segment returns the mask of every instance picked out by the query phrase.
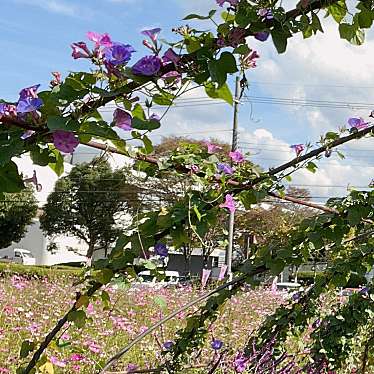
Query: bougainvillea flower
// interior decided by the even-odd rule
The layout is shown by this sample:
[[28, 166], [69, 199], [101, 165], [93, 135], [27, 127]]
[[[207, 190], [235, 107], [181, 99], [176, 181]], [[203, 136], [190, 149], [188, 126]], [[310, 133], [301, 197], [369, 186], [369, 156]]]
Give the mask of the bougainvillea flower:
[[234, 172], [233, 168], [230, 165], [222, 163], [217, 163], [217, 168], [219, 172], [222, 172], [227, 175], [232, 175]]
[[222, 348], [223, 344], [223, 342], [221, 340], [217, 339], [213, 339], [212, 343], [211, 344], [212, 349], [216, 350], [220, 350]]
[[109, 34], [106, 33], [102, 34], [94, 32], [87, 32], [87, 38], [92, 41], [95, 42], [95, 46], [98, 47], [102, 46], [105, 47], [110, 47], [112, 44], [111, 38]]
[[350, 118], [348, 119], [348, 123], [353, 129], [353, 127], [359, 130], [362, 129], [363, 129], [368, 127], [368, 123], [364, 121], [365, 120], [361, 117], [357, 118]]
[[269, 32], [265, 31], [261, 31], [263, 32], [258, 32], [254, 34], [255, 39], [260, 40], [258, 41], [262, 41], [262, 42], [267, 40], [269, 36]]
[[72, 44], [71, 45], [72, 50], [73, 48], [72, 56], [74, 59], [85, 58], [89, 58], [91, 57], [91, 53], [86, 44], [87, 43], [81, 42], [77, 42]]
[[78, 137], [71, 132], [62, 130], [56, 130], [53, 134], [53, 142], [56, 148], [60, 151], [64, 153], [73, 153], [75, 149], [79, 144], [79, 142]]
[[208, 142], [204, 142], [204, 144], [205, 144], [207, 148], [207, 152], [211, 154], [212, 154], [220, 150], [222, 150], [222, 147], [219, 146], [215, 144]]
[[163, 347], [164, 349], [169, 350], [173, 347], [174, 343], [173, 341], [167, 341], [163, 343]]
[[133, 129], [132, 126], [132, 116], [124, 110], [117, 108], [114, 113], [114, 121], [116, 126], [126, 131], [130, 131]]
[[141, 31], [141, 34], [147, 36], [154, 42], [156, 42], [159, 32], [160, 34], [161, 28], [153, 28], [155, 29], [150, 29]]
[[229, 156], [232, 160], [233, 161], [237, 163], [241, 163], [245, 161], [243, 154], [238, 150], [234, 151], [229, 152]]
[[167, 257], [168, 255], [168, 250], [167, 246], [163, 243], [159, 242], [154, 246], [154, 250], [155, 254], [161, 257]]
[[127, 45], [120, 43], [113, 43], [111, 46], [104, 49], [104, 56], [106, 61], [111, 64], [116, 65], [122, 65], [128, 62], [131, 58], [132, 53], [136, 51], [135, 50], [132, 46], [127, 44]]
[[161, 60], [158, 56], [150, 55], [142, 58], [132, 67], [132, 71], [135, 75], [139, 75], [152, 76], [158, 73], [162, 65], [162, 61]]
[[296, 156], [299, 156], [305, 148], [303, 144], [295, 144], [290, 146], [291, 149], [295, 149], [294, 150], [296, 154]]
[[175, 64], [177, 64], [180, 60], [181, 57], [171, 48], [169, 48], [164, 54], [162, 58], [163, 62], [165, 63], [172, 62]]
[[239, 352], [235, 355], [234, 362], [233, 361], [234, 368], [237, 373], [242, 373], [246, 370], [249, 359], [246, 357], [245, 357], [243, 353]]
[[236, 209], [235, 204], [235, 202], [232, 195], [231, 194], [227, 194], [225, 197], [225, 202], [219, 205], [220, 208], [226, 208], [232, 213], [234, 213]]

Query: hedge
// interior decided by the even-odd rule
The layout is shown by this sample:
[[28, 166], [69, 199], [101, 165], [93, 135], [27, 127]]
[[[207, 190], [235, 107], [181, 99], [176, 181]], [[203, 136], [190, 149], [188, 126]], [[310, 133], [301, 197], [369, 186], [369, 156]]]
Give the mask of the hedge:
[[58, 265], [56, 266], [46, 266], [26, 265], [11, 263], [0, 262], [0, 277], [4, 277], [14, 275], [18, 275], [26, 277], [31, 279], [32, 278], [36, 279], [45, 278], [51, 279], [64, 277], [65, 278], [77, 277], [81, 274], [82, 270], [78, 268], [71, 267]]

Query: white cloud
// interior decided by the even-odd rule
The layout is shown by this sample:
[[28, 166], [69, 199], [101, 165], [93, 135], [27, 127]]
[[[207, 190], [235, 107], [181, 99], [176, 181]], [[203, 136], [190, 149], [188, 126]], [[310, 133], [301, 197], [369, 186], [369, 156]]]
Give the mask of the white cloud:
[[14, 0], [18, 3], [41, 8], [42, 9], [54, 13], [73, 17], [84, 16], [83, 9], [79, 6], [70, 2], [67, 2], [63, 0]]

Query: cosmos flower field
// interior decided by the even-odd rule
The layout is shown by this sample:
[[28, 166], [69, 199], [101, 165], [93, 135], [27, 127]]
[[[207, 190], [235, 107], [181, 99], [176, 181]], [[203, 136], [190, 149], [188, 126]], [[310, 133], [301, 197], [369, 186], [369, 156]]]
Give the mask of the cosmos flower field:
[[[145, 330], [162, 317], [199, 295], [202, 291], [188, 287], [181, 288], [166, 288], [158, 290], [143, 288], [131, 289], [125, 288], [107, 289], [111, 299], [111, 306], [105, 310], [99, 298], [87, 307], [89, 320], [83, 330], [71, 325], [59, 335], [59, 340], [48, 349], [47, 355], [55, 373], [91, 373], [102, 366], [104, 362], [137, 335]], [[23, 362], [20, 358], [20, 348], [23, 340], [36, 341], [41, 340], [71, 305], [76, 290], [71, 277], [60, 277], [54, 280], [48, 279], [28, 279], [15, 275], [0, 278], [0, 373], [14, 373], [19, 364]], [[224, 313], [216, 323], [210, 327], [210, 340], [193, 365], [200, 366], [207, 364], [223, 350], [228, 351], [221, 363], [227, 368], [233, 360], [234, 353], [242, 347], [247, 337], [276, 306], [282, 303], [283, 298], [282, 294], [275, 294], [268, 290], [248, 291], [243, 292], [226, 304]], [[174, 332], [184, 326], [185, 318], [193, 309], [181, 313], [132, 349], [111, 372], [127, 372], [156, 367], [160, 361], [161, 353], [174, 338]], [[200, 369], [192, 369], [188, 372], [205, 372]], [[222, 346], [216, 342], [221, 340]]]

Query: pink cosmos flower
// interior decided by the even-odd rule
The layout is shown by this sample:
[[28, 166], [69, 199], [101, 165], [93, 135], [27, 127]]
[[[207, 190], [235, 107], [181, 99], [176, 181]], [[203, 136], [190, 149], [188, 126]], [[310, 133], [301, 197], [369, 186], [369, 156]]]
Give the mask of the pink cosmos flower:
[[233, 161], [237, 163], [241, 163], [245, 161], [243, 154], [238, 150], [234, 151], [229, 152], [229, 156]]
[[50, 356], [49, 359], [52, 364], [58, 367], [66, 367], [66, 362], [64, 360], [60, 360], [56, 357], [54, 356]]
[[303, 144], [293, 144], [295, 145], [291, 145], [290, 148], [295, 150], [296, 155], [297, 157], [302, 153], [305, 148]]
[[206, 141], [206, 142], [203, 143], [206, 145], [208, 153], [210, 153], [211, 154], [216, 152], [222, 149], [223, 148], [217, 145]]
[[73, 353], [70, 357], [70, 361], [75, 362], [83, 361], [84, 360], [84, 356], [80, 354], [76, 353]]
[[56, 148], [60, 151], [64, 153], [70, 153], [70, 154], [74, 152], [76, 147], [80, 144], [79, 143], [78, 137], [71, 132], [62, 130], [56, 130], [53, 134], [53, 142]]
[[130, 114], [125, 111], [121, 109], [117, 108], [114, 113], [114, 121], [116, 126], [126, 131], [130, 131], [133, 129], [132, 126], [132, 118]]
[[232, 213], [234, 213], [236, 209], [235, 204], [235, 202], [232, 195], [230, 194], [226, 194], [225, 198], [225, 202], [219, 205], [220, 208], [226, 208]]

